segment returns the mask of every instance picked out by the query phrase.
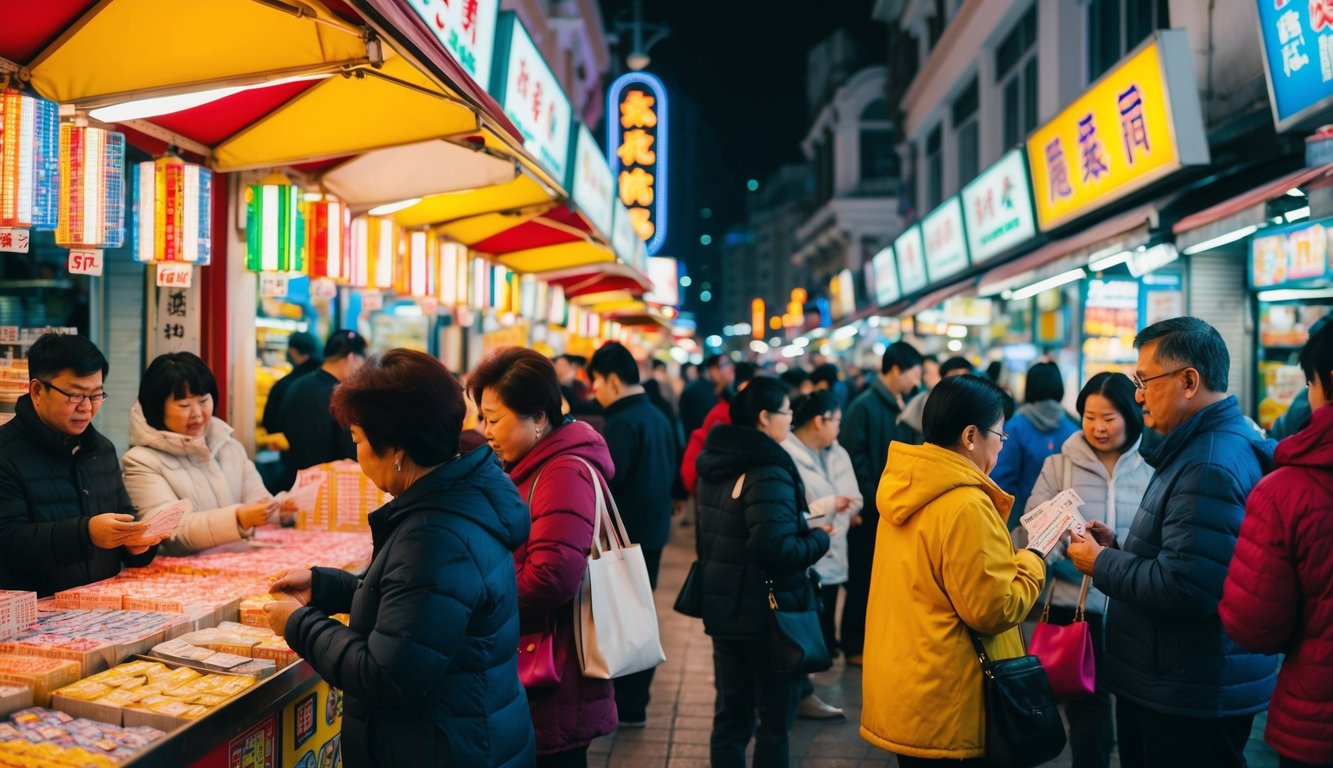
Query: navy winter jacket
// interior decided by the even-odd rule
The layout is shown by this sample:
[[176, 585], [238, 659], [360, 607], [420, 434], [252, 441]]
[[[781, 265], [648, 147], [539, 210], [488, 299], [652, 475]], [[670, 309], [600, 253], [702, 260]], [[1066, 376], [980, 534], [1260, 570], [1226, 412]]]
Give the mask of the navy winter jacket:
[[672, 516], [671, 493], [677, 467], [677, 447], [672, 425], [645, 393], [623, 398], [606, 409], [602, 433], [614, 464], [614, 476], [607, 481], [631, 540], [646, 550], [660, 550], [668, 544]]
[[[292, 613], [285, 630], [287, 642], [331, 684], [346, 694], [343, 728], [344, 757], [346, 766], [527, 766], [535, 763], [535, 740], [526, 698], [517, 673], [519, 620], [513, 552], [527, 539], [530, 521], [526, 507], [489, 448], [477, 448], [433, 470], [392, 501], [369, 515], [375, 555], [363, 579], [335, 569], [313, 568], [311, 604]], [[347, 628], [329, 617], [331, 613], [350, 612]]]
[[1097, 558], [1093, 575], [1095, 586], [1109, 596], [1104, 660], [1097, 672], [1110, 691], [1158, 712], [1197, 718], [1215, 718], [1253, 714], [1266, 709], [1276, 681], [1277, 658], [1241, 649], [1224, 631], [1217, 611], [1250, 491], [1273, 465], [1274, 441], [1265, 439], [1245, 420], [1233, 395], [1196, 413], [1143, 458], [1157, 469], [1121, 549], [1105, 549]]

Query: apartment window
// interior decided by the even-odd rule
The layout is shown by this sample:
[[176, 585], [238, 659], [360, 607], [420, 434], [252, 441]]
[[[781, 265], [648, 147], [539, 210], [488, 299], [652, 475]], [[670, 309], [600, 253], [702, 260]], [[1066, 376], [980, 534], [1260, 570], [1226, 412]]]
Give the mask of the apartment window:
[[1087, 20], [1089, 60], [1089, 82], [1095, 80], [1107, 71], [1155, 30], [1169, 27], [1168, 0], [1091, 0], [1088, 5]]
[[942, 202], [943, 194], [942, 190], [943, 174], [943, 159], [941, 151], [941, 127], [937, 125], [927, 136], [926, 145], [927, 187], [926, 191], [927, 205], [928, 209], [932, 209]]
[[826, 132], [821, 136], [816, 152], [817, 172], [817, 191], [818, 203], [822, 204], [833, 197], [834, 187], [834, 139], [830, 133]]
[[1008, 148], [1021, 142], [1028, 133], [1036, 128], [1037, 116], [1037, 11], [1035, 3], [1024, 15], [996, 49], [995, 58], [996, 80], [1002, 96], [1003, 112], [1002, 134], [1004, 147]]
[[954, 126], [958, 157], [958, 183], [960, 187], [975, 178], [979, 171], [979, 132], [978, 109], [978, 87], [976, 77], [954, 101], [951, 108], [952, 125]]
[[934, 49], [941, 38], [948, 19], [945, 7], [944, 0], [934, 0], [933, 8], [926, 20], [927, 25], [928, 51]]
[[883, 99], [876, 99], [863, 110], [860, 116], [859, 154], [860, 158], [860, 178], [862, 183], [875, 181], [896, 179], [900, 174], [899, 162], [896, 150], [896, 135], [890, 113], [886, 103]]

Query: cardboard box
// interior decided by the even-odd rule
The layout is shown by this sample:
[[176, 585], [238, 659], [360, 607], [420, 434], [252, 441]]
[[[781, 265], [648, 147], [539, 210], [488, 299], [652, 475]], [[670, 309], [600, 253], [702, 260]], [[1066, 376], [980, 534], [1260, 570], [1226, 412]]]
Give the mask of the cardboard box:
[[6, 639], [14, 636], [37, 620], [37, 598], [35, 592], [0, 590], [0, 639]]

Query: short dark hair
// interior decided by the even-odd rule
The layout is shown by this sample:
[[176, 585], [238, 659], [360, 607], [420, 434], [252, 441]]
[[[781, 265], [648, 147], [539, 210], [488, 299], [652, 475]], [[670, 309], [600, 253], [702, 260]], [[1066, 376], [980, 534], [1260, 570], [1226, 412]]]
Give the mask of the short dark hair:
[[929, 394], [923, 411], [922, 428], [925, 441], [941, 447], [952, 447], [958, 443], [964, 430], [970, 425], [987, 430], [1003, 418], [1007, 420], [1013, 415], [1013, 400], [993, 382], [972, 373], [941, 380]]
[[332, 332], [329, 337], [324, 348], [324, 359], [328, 361], [338, 361], [352, 354], [364, 357], [366, 355], [368, 346], [365, 337], [352, 330], [344, 329]]
[[660, 359], [653, 358], [651, 361], [651, 368], [653, 371], [660, 370], [667, 370], [668, 367], [666, 362]]
[[890, 344], [883, 354], [881, 364], [881, 374], [887, 374], [895, 365], [900, 372], [922, 365], [923, 359], [919, 351], [907, 342], [898, 341]]
[[939, 360], [937, 355], [931, 353], [922, 355], [922, 363], [931, 362], [939, 364]]
[[466, 407], [461, 386], [439, 359], [419, 351], [397, 348], [372, 356], [333, 391], [330, 411], [343, 428], [355, 424], [361, 428], [375, 455], [382, 455], [386, 449], [401, 448], [414, 463], [425, 468], [440, 464], [457, 454]]
[[527, 348], [512, 346], [498, 348], [479, 363], [468, 379], [468, 390], [474, 402], [480, 407], [484, 390], [492, 389], [507, 408], [524, 417], [535, 419], [544, 413], [553, 429], [563, 423], [560, 385], [552, 362], [539, 353]]
[[320, 353], [317, 340], [313, 335], [303, 332], [294, 332], [288, 338], [288, 345], [289, 349], [294, 350], [304, 355], [318, 357]]
[[999, 360], [992, 360], [987, 366], [985, 370], [986, 377], [993, 382], [998, 384], [999, 380], [1003, 374], [1004, 368], [1003, 362]]
[[151, 362], [140, 381], [138, 401], [148, 424], [158, 430], [166, 430], [164, 417], [166, 402], [169, 398], [180, 399], [191, 395], [198, 396], [209, 395], [214, 399], [215, 409], [220, 409], [218, 389], [215, 377], [204, 361], [195, 354], [187, 352], [161, 354]]
[[109, 372], [109, 365], [105, 357], [91, 340], [81, 335], [46, 333], [39, 337], [28, 350], [27, 362], [30, 378], [48, 382], [68, 369], [78, 377], [88, 376], [100, 370], [105, 378]]
[[786, 385], [776, 378], [765, 376], [753, 378], [746, 388], [732, 397], [729, 413], [733, 425], [757, 428], [760, 412], [775, 412], [780, 410], [784, 399], [788, 398]]
[[816, 367], [812, 372], [810, 376], [811, 381], [815, 384], [826, 383], [831, 387], [839, 381], [840, 376], [840, 372], [836, 364], [830, 363], [825, 363]]
[[702, 369], [707, 370], [720, 366], [722, 363], [727, 362], [727, 358], [721, 355], [714, 354], [705, 357], [702, 363]]
[[810, 379], [810, 375], [804, 369], [797, 367], [793, 367], [781, 373], [778, 378], [786, 384], [792, 389], [797, 389], [804, 383]]
[[611, 341], [606, 343], [595, 352], [590, 361], [588, 367], [589, 373], [608, 378], [613, 374], [618, 376], [623, 385], [632, 385], [640, 383], [640, 373], [638, 365], [630, 351], [618, 342]]
[[1212, 392], [1223, 393], [1228, 389], [1230, 358], [1225, 340], [1215, 328], [1199, 318], [1186, 316], [1164, 320], [1149, 326], [1140, 331], [1134, 340], [1134, 348], [1139, 349], [1148, 344], [1157, 342], [1155, 357], [1159, 360], [1194, 368], [1199, 373], [1202, 384]]
[[803, 395], [792, 399], [791, 406], [793, 417], [792, 428], [794, 429], [802, 427], [810, 423], [816, 417], [840, 411], [838, 401], [831, 390], [817, 390], [807, 395]]
[[1126, 451], [1138, 441], [1144, 428], [1141, 408], [1135, 399], [1135, 387], [1130, 378], [1121, 372], [1100, 372], [1090, 378], [1078, 394], [1076, 407], [1080, 417], [1084, 414], [1087, 398], [1092, 395], [1100, 395], [1106, 398], [1126, 422], [1126, 441], [1121, 452]]
[[1327, 316], [1312, 324], [1310, 337], [1299, 353], [1298, 362], [1305, 376], [1307, 382], [1312, 382], [1318, 377], [1326, 397], [1333, 397], [1333, 343], [1333, 322], [1327, 322]]
[[759, 366], [753, 362], [743, 361], [734, 365], [733, 381], [733, 385], [739, 388], [739, 386], [754, 379], [759, 370]]
[[955, 356], [949, 358], [940, 365], [939, 373], [941, 377], [947, 376], [955, 371], [964, 371], [968, 373], [974, 372], [974, 367], [970, 361], [963, 357], [959, 356]]
[[1064, 394], [1064, 386], [1062, 374], [1059, 368], [1055, 363], [1047, 361], [1037, 363], [1030, 367], [1027, 373], [1024, 397], [1024, 403], [1035, 403], [1049, 400], [1058, 402], [1063, 400]]

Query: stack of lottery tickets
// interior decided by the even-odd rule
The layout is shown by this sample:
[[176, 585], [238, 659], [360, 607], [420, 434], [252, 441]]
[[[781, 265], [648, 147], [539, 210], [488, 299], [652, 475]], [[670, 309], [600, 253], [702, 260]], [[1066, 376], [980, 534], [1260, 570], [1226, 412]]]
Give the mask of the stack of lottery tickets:
[[153, 742], [166, 736], [161, 730], [147, 727], [125, 728], [82, 718], [75, 718], [65, 713], [35, 706], [15, 713], [5, 722], [0, 724], [0, 764], [40, 768], [48, 766], [114, 766], [129, 760]]
[[80, 664], [71, 661], [33, 656], [0, 654], [0, 684], [7, 685], [23, 686], [32, 690], [33, 702], [41, 707], [49, 704], [52, 691], [75, 682], [81, 677]]

